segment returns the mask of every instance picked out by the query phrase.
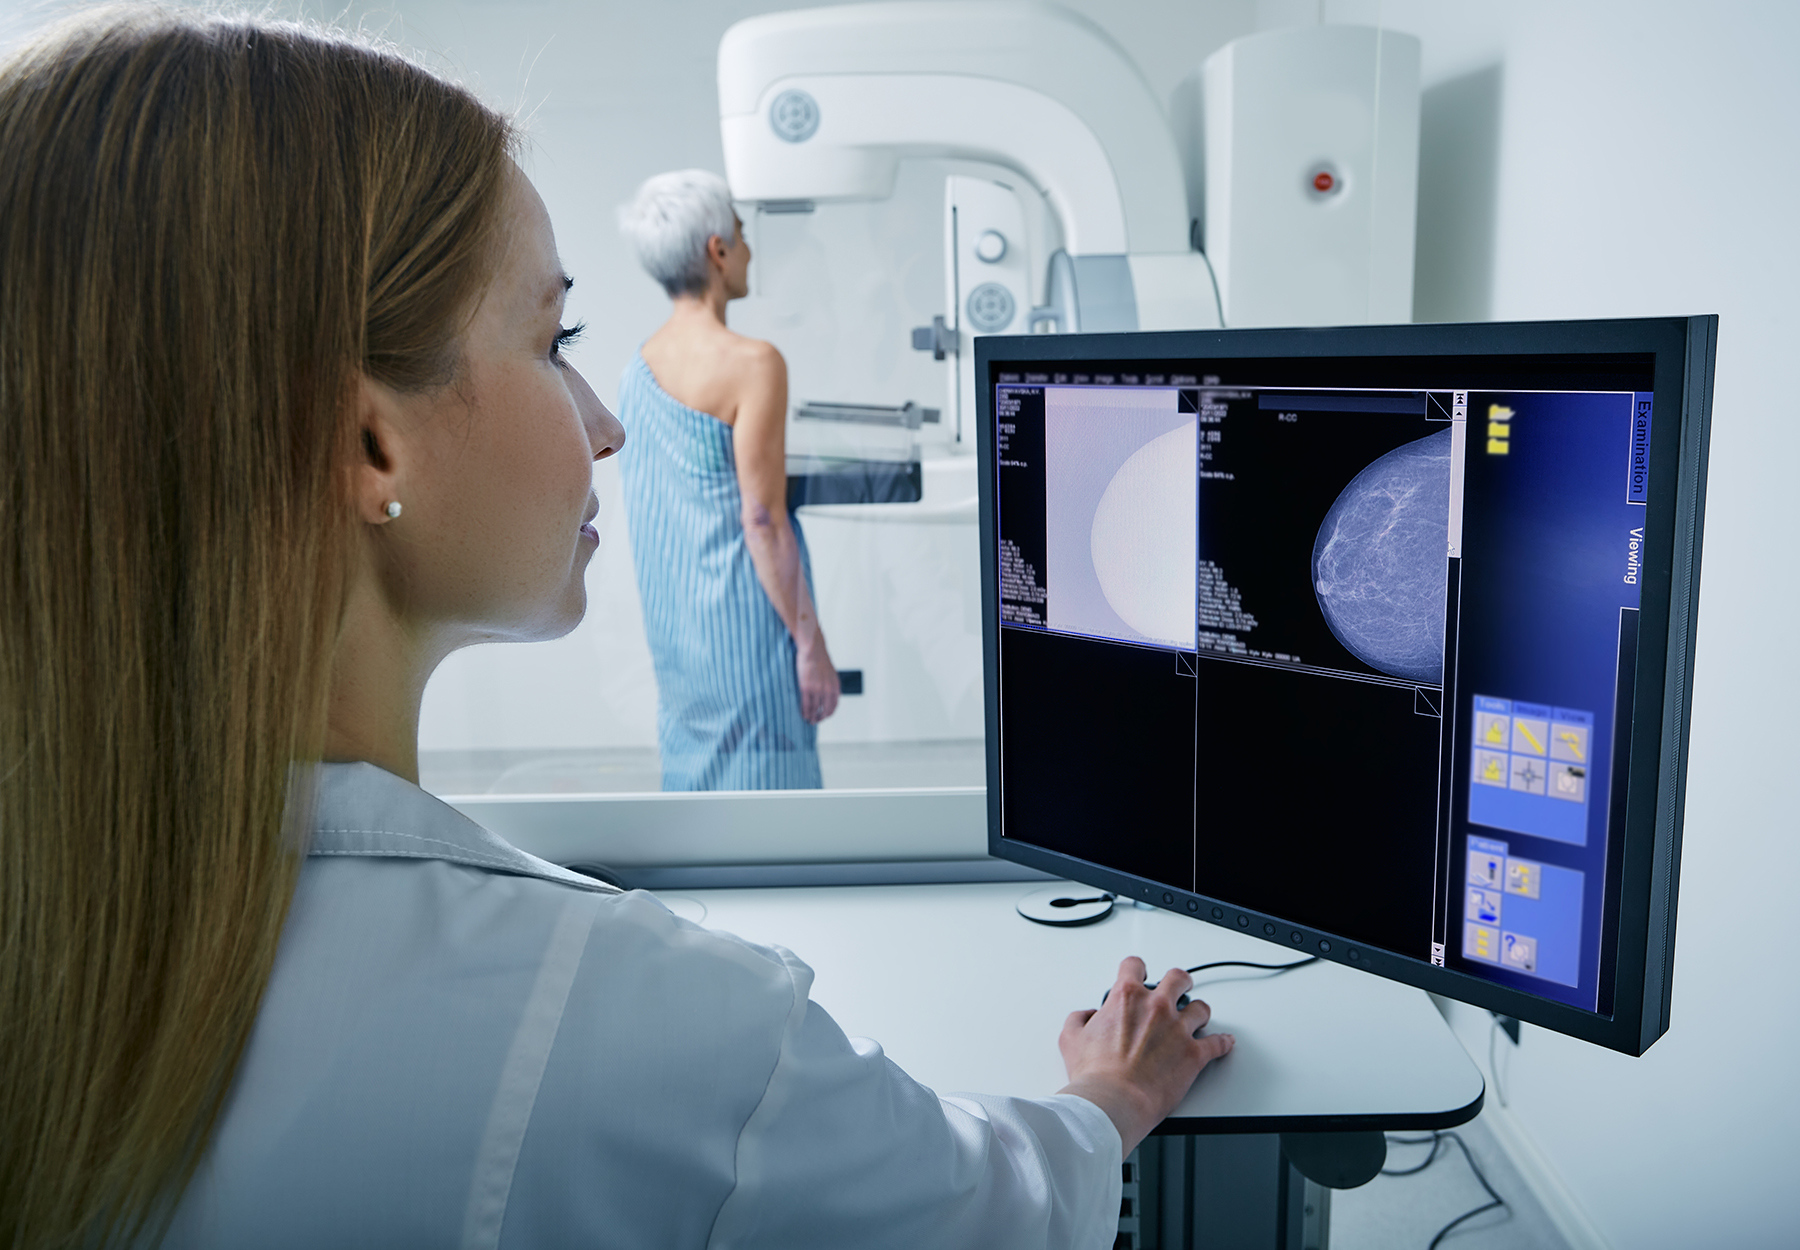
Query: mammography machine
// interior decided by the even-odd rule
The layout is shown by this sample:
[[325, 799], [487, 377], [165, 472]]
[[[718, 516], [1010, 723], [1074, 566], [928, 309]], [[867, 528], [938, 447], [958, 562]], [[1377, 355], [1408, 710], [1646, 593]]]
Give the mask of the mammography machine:
[[1219, 50], [1176, 91], [1173, 120], [1125, 51], [1089, 19], [1049, 4], [929, 0], [849, 5], [763, 15], [734, 24], [718, 47], [718, 85], [726, 176], [745, 213], [757, 260], [744, 330], [772, 338], [789, 355], [795, 410], [789, 428], [791, 498], [809, 505], [805, 518], [823, 619], [839, 666], [868, 672], [867, 693], [824, 727], [825, 740], [979, 739], [981, 732], [973, 458], [973, 341], [978, 335], [1216, 328], [1224, 324], [1336, 324], [1410, 319], [1418, 130], [1418, 41], [1365, 27], [1307, 27], [1253, 34]]

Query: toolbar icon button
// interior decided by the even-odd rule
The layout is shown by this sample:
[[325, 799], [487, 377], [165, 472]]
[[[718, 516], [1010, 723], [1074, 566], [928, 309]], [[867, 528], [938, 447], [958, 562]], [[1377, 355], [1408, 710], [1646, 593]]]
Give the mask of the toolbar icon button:
[[1476, 783], [1505, 789], [1508, 784], [1508, 756], [1502, 752], [1477, 749], [1474, 753], [1473, 779]]
[[1510, 789], [1540, 795], [1545, 793], [1547, 775], [1543, 764], [1538, 760], [1530, 756], [1513, 756], [1512, 760]]
[[1550, 797], [1578, 803], [1586, 801], [1587, 769], [1581, 765], [1568, 763], [1555, 763], [1550, 766], [1550, 781], [1548, 791]]
[[1547, 721], [1515, 716], [1512, 722], [1512, 732], [1511, 750], [1516, 753], [1525, 753], [1541, 756], [1546, 754], [1546, 744], [1549, 737], [1549, 725]]
[[1501, 938], [1501, 961], [1503, 965], [1524, 972], [1536, 974], [1536, 939], [1506, 931]]
[[1589, 726], [1560, 723], [1553, 723], [1550, 728], [1550, 759], [1584, 764], [1588, 761]]
[[1465, 957], [1498, 964], [1500, 955], [1500, 933], [1496, 928], [1471, 922], [1466, 922], [1463, 951]]
[[1542, 864], [1513, 858], [1507, 858], [1506, 865], [1505, 892], [1535, 899], [1540, 898]]

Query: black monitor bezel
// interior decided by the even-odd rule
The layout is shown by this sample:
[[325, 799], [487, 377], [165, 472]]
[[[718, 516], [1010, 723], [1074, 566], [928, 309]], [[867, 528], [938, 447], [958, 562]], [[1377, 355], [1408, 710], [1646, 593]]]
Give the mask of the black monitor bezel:
[[[974, 342], [981, 559], [989, 854], [1351, 966], [1625, 1053], [1639, 1055], [1668, 1029], [1707, 459], [1717, 316], [1612, 320], [1185, 331], [979, 337]], [[1625, 815], [1619, 840], [1620, 882], [1612, 1015], [1600, 1015], [1394, 952], [1363, 949], [1338, 936], [1002, 836], [998, 665], [999, 585], [994, 450], [994, 367], [1095, 359], [1224, 361], [1275, 357], [1610, 356], [1651, 355], [1654, 399], [1638, 658]], [[1262, 930], [1268, 922], [1278, 927], [1271, 939]]]

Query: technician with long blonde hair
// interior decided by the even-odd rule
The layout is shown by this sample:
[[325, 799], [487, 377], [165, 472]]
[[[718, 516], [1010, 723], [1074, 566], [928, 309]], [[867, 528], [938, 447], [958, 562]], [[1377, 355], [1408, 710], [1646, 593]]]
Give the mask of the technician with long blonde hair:
[[563, 356], [565, 278], [543, 204], [512, 160], [511, 126], [462, 91], [388, 51], [292, 25], [155, 10], [109, 10], [55, 29], [0, 62], [0, 1244], [27, 1247], [772, 1246], [1104, 1246], [1117, 1224], [1120, 1162], [1230, 1040], [1195, 1037], [1205, 1005], [1176, 1010], [1179, 970], [1146, 991], [1142, 962], [1128, 959], [1103, 1010], [1073, 1013], [1060, 1039], [1071, 1083], [1045, 1099], [936, 1096], [809, 1002], [810, 970], [792, 955], [685, 924], [644, 893], [622, 893], [519, 852], [416, 787], [421, 690], [446, 653], [476, 642], [558, 637], [582, 617], [594, 462], [621, 447], [621, 428]]

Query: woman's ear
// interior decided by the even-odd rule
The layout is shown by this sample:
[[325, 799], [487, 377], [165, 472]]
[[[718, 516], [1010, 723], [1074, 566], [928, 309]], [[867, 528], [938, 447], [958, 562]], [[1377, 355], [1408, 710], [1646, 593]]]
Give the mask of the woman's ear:
[[714, 268], [724, 271], [728, 263], [728, 258], [733, 246], [732, 241], [725, 239], [718, 235], [711, 235], [707, 241], [706, 248], [709, 260]]
[[364, 375], [359, 375], [355, 401], [358, 426], [357, 452], [351, 466], [352, 494], [358, 518], [371, 525], [386, 525], [399, 516], [404, 507], [403, 469], [406, 458], [402, 430], [400, 397], [390, 388]]

